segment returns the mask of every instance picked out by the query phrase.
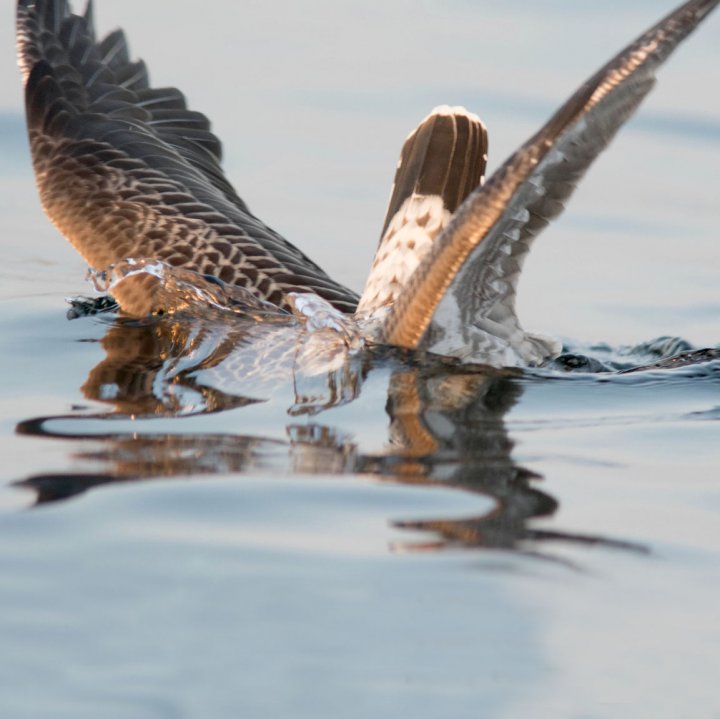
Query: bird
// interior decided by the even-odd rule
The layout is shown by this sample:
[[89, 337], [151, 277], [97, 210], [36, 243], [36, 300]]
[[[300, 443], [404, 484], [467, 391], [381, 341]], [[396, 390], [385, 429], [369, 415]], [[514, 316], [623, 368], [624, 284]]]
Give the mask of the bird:
[[93, 268], [115, 271], [112, 292], [124, 313], [136, 317], [172, 311], [174, 301], [163, 280], [169, 272], [198, 287], [218, 286], [232, 289], [246, 308], [281, 312], [309, 326], [338, 332], [346, 344], [378, 343], [491, 365], [539, 366], [560, 352], [558, 341], [524, 332], [514, 308], [522, 264], [536, 236], [559, 214], [583, 175], [654, 86], [657, 69], [718, 4], [719, 0], [687, 0], [624, 48], [579, 87], [551, 118], [486, 180], [488, 132], [478, 116], [460, 107], [438, 106], [410, 134], [403, 145], [377, 250], [361, 296], [329, 277], [316, 263], [253, 214], [223, 173], [221, 145], [205, 115], [190, 109], [179, 89], [152, 87], [144, 61], [132, 61], [122, 29], [96, 39], [91, 0], [82, 15], [73, 13], [67, 0], [19, 0], [17, 4], [17, 49], [24, 85], [28, 134], [40, 198], [47, 216]]

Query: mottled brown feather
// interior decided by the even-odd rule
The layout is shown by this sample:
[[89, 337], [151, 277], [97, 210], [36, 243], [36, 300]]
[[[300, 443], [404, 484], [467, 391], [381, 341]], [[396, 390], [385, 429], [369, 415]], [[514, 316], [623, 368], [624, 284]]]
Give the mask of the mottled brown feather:
[[151, 258], [218, 277], [231, 284], [242, 285], [261, 298], [288, 309], [287, 293], [314, 291], [343, 312], [354, 312], [358, 296], [327, 276], [313, 261], [251, 214], [222, 173], [221, 146], [204, 115], [188, 110], [182, 93], [173, 88], [151, 88], [144, 63], [130, 61], [124, 34], [119, 29], [97, 43], [94, 35], [91, 4], [83, 17], [71, 14], [67, 0], [20, 0], [17, 7], [18, 58], [25, 82], [28, 131], [41, 201], [51, 220], [93, 267], [101, 269], [127, 258]]
[[515, 294], [522, 263], [535, 236], [564, 209], [564, 203], [597, 155], [606, 147], [624, 122], [630, 117], [653, 86], [656, 69], [717, 5], [720, 0], [690, 0], [676, 9], [614, 57], [576, 91], [545, 125], [501, 166], [485, 184], [470, 194], [428, 253], [387, 315], [381, 338], [391, 344], [457, 355], [459, 350], [472, 357], [473, 350], [487, 361], [505, 363], [506, 358], [494, 358], [481, 342], [498, 332], [525, 362], [540, 362], [548, 347], [522, 332], [515, 314]]
[[485, 172], [488, 150], [488, 138], [486, 129], [480, 120], [463, 109], [443, 106], [430, 113], [406, 139], [402, 149], [384, 222], [381, 237], [385, 233], [390, 222], [407, 198], [413, 194], [441, 196], [444, 206], [453, 213], [471, 191], [478, 186]]
[[480, 119], [463, 108], [442, 106], [433, 110], [407, 138], [402, 148], [380, 242], [358, 306], [358, 313], [366, 316], [385, 306], [393, 303], [406, 286], [408, 281], [460, 204], [482, 181], [487, 161], [488, 145], [487, 132]]

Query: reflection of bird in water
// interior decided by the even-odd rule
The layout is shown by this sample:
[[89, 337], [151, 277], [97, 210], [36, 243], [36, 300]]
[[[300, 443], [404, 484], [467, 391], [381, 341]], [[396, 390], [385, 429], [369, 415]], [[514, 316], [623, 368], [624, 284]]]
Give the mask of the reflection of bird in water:
[[[317, 421], [288, 420], [285, 441], [249, 434], [165, 434], [151, 429], [143, 433], [116, 429], [113, 422], [95, 423], [87, 435], [88, 419], [104, 416], [82, 414], [26, 420], [16, 428], [20, 435], [73, 441], [72, 471], [30, 476], [17, 484], [34, 491], [37, 504], [66, 499], [102, 485], [139, 480], [235, 475], [240, 473], [294, 475], [358, 475], [396, 484], [447, 488], [491, 498], [493, 506], [483, 514], [394, 521], [392, 525], [404, 531], [431, 533], [432, 539], [404, 542], [396, 548], [429, 550], [450, 547], [512, 548], [539, 554], [544, 540], [607, 546], [644, 552], [643, 547], [604, 537], [532, 527], [532, 520], [554, 514], [559, 502], [537, 486], [542, 478], [514, 462], [505, 417], [523, 393], [515, 370], [454, 366], [439, 360], [413, 364], [391, 351], [367, 355], [364, 372], [388, 370], [387, 401], [388, 443], [381, 453], [363, 453], [351, 438]], [[176, 416], [185, 412], [189, 402], [199, 414], [237, 408], [256, 401], [256, 396], [233, 395], [214, 385], [215, 358], [198, 351], [198, 337], [192, 332], [177, 331], [177, 326], [193, 327], [191, 322], [166, 318], [152, 325], [113, 324], [102, 342], [107, 356], [92, 372], [82, 389], [89, 400], [110, 405], [115, 413], [106, 418], [132, 414], [143, 417]], [[260, 388], [251, 381], [247, 387], [256, 393]]]
[[[44, 207], [55, 224], [95, 269], [116, 265], [113, 293], [127, 313], [137, 316], [171, 310], [184, 305], [164, 284], [174, 268], [195, 271], [198, 284], [226, 283], [246, 310], [263, 312], [269, 305], [294, 314], [299, 324], [334, 335], [343, 347], [363, 337], [392, 345], [494, 364], [537, 364], [558, 353], [557, 343], [523, 332], [515, 313], [515, 295], [522, 264], [534, 237], [557, 215], [582, 175], [653, 86], [655, 70], [717, 4], [718, 0], [689, 0], [631, 44], [577, 90], [550, 120], [483, 184], [488, 138], [479, 119], [461, 109], [438, 108], [410, 135], [403, 148], [381, 240], [364, 293], [360, 298], [327, 276], [315, 263], [252, 215], [222, 173], [220, 144], [203, 115], [187, 109], [182, 93], [172, 88], [151, 88], [143, 62], [131, 62], [121, 30], [95, 41], [90, 5], [83, 17], [70, 14], [66, 0], [20, 0], [18, 4], [18, 47], [26, 88], [27, 118], [35, 170]], [[310, 349], [321, 351], [321, 341]]]

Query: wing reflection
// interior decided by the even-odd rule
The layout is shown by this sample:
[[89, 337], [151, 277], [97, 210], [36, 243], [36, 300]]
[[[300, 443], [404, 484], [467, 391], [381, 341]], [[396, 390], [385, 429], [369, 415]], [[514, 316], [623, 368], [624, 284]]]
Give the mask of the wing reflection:
[[[537, 487], [541, 477], [514, 463], [505, 417], [523, 393], [515, 371], [466, 366], [380, 349], [351, 358], [329, 373], [309, 376], [297, 371], [292, 357], [298, 330], [282, 324], [259, 331], [257, 323], [226, 324], [165, 318], [151, 323], [115, 322], [101, 341], [106, 356], [90, 373], [82, 389], [87, 399], [107, 405], [109, 411], [29, 419], [17, 425], [18, 434], [81, 443], [70, 459], [79, 470], [32, 476], [17, 484], [35, 491], [37, 504], [73, 497], [102, 484], [138, 480], [226, 475], [247, 472], [294, 474], [359, 474], [394, 483], [446, 487], [493, 498], [494, 508], [481, 516], [395, 521], [395, 528], [433, 533], [435, 540], [400, 544], [396, 548], [422, 550], [450, 547], [480, 547], [535, 551], [542, 540], [594, 543], [639, 550], [643, 547], [596, 537], [533, 529], [532, 520], [555, 513], [559, 501]], [[114, 429], [117, 419], [216, 413], [276, 397], [279, 391], [287, 392], [290, 406], [285, 440], [240, 434], [154, 433]], [[308, 423], [294, 419], [298, 414], [315, 413], [358, 397], [364, 380], [373, 372], [386, 372], [388, 378], [386, 412], [377, 420], [390, 425], [385, 451], [369, 455], [337, 428], [316, 421]]]
[[[292, 386], [295, 398], [293, 413], [312, 413], [353, 400], [360, 391], [363, 358], [349, 353], [344, 343], [337, 341], [337, 336], [306, 332], [291, 316], [275, 316], [261, 320], [231, 315], [204, 307], [202, 319], [189, 314], [179, 316], [141, 320], [116, 319], [100, 342], [106, 356], [90, 373], [81, 390], [87, 399], [109, 405], [113, 414], [145, 417], [152, 416], [176, 417], [222, 411], [263, 401]], [[307, 362], [307, 354], [313, 354], [313, 362]], [[315, 351], [322, 344], [322, 352]]]

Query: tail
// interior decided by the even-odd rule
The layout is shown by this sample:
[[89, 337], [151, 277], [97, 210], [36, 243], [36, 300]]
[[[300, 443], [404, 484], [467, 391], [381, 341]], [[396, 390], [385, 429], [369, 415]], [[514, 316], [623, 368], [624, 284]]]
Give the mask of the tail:
[[358, 313], [368, 314], [393, 302], [405, 286], [411, 275], [431, 248], [434, 240], [447, 224], [451, 216], [467, 196], [481, 183], [487, 160], [488, 141], [486, 129], [478, 117], [459, 107], [442, 106], [434, 109], [406, 139], [401, 154], [379, 245], [358, 308]]

